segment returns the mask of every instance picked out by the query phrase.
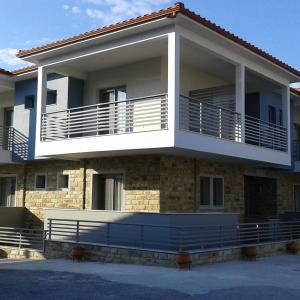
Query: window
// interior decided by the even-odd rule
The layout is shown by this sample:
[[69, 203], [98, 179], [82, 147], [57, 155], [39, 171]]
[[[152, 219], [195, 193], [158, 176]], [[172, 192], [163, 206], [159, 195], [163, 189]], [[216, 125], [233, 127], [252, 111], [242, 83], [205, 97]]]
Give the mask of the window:
[[205, 176], [200, 176], [200, 183], [199, 187], [200, 191], [199, 190], [200, 202], [200, 206], [210, 208], [222, 208], [224, 204], [224, 187], [223, 178], [218, 176], [207, 176], [203, 175]]
[[276, 108], [273, 106], [269, 105], [268, 110], [268, 117], [269, 123], [276, 124]]
[[57, 189], [60, 190], [68, 190], [69, 188], [69, 176], [68, 174], [58, 173], [57, 178]]
[[93, 194], [92, 209], [97, 210], [111, 210], [118, 211], [122, 210], [123, 202], [123, 175], [119, 174], [93, 174]]
[[1, 206], [6, 207], [15, 207], [16, 205], [15, 201], [16, 187], [16, 177], [0, 177], [0, 208]]
[[281, 108], [279, 111], [279, 125], [282, 126], [283, 126], [283, 113]]
[[57, 103], [57, 91], [55, 90], [48, 90], [47, 93], [47, 103], [45, 104], [49, 105], [52, 105]]
[[44, 174], [36, 174], [35, 177], [35, 189], [38, 190], [46, 190], [47, 186], [47, 176]]
[[29, 96], [25, 96], [25, 109], [32, 109], [34, 108], [34, 104], [35, 96], [33, 95], [27, 95]]

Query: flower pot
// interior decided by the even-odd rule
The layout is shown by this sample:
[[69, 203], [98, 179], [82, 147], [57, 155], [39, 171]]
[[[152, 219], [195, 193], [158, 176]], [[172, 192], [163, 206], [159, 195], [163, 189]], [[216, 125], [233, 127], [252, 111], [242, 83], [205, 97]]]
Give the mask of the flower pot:
[[287, 252], [291, 254], [295, 254], [294, 255], [298, 253], [300, 249], [300, 247], [299, 243], [295, 242], [290, 242], [292, 243], [288, 243], [286, 246]]
[[192, 259], [190, 253], [186, 252], [183, 252], [181, 251], [176, 254], [176, 263], [178, 267], [182, 269], [185, 268], [189, 268], [189, 270], [192, 263]]
[[246, 247], [242, 248], [242, 255], [248, 259], [251, 260], [256, 260], [257, 256], [257, 250], [255, 246], [248, 246], [250, 247]]
[[71, 256], [73, 260], [80, 261], [83, 259], [85, 251], [84, 247], [80, 246], [74, 246], [71, 253]]

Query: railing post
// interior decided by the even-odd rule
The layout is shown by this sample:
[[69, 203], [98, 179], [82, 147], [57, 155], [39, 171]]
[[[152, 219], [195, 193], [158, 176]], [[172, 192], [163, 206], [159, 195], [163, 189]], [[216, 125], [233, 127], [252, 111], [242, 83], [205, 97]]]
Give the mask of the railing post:
[[79, 243], [79, 234], [80, 226], [79, 222], [81, 221], [77, 220], [76, 223], [76, 242]]
[[51, 240], [52, 234], [52, 219], [47, 220], [49, 221], [49, 226], [48, 224], [49, 228], [48, 226], [49, 233], [48, 236], [49, 240]]
[[19, 233], [19, 249], [21, 249], [22, 239], [22, 230], [20, 230]]
[[140, 225], [140, 241], [141, 247], [144, 247], [144, 225]]
[[107, 223], [106, 230], [107, 228], [106, 233], [106, 239], [107, 245], [110, 245], [110, 223]]

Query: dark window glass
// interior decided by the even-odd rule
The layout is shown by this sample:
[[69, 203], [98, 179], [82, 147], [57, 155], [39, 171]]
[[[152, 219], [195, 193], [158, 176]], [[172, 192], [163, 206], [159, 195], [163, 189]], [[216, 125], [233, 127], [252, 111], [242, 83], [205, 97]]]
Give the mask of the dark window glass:
[[273, 124], [276, 124], [276, 108], [272, 106], [269, 106], [268, 109], [268, 114], [269, 122]]
[[61, 189], [68, 189], [69, 187], [69, 175], [67, 174], [59, 174], [58, 177], [58, 188]]
[[283, 113], [281, 108], [279, 111], [279, 125], [282, 126], [283, 126]]
[[44, 175], [37, 175], [36, 177], [35, 184], [35, 188], [38, 189], [45, 189], [46, 187], [46, 176]]
[[221, 178], [213, 178], [213, 205], [216, 206], [223, 206], [223, 179]]
[[210, 177], [206, 177], [202, 176], [200, 178], [200, 205], [207, 206], [211, 205], [210, 204]]
[[57, 91], [55, 90], [48, 90], [47, 93], [47, 105], [52, 105], [57, 103]]
[[27, 95], [29, 96], [25, 96], [25, 109], [33, 109], [34, 107], [34, 102], [35, 98], [34, 95]]

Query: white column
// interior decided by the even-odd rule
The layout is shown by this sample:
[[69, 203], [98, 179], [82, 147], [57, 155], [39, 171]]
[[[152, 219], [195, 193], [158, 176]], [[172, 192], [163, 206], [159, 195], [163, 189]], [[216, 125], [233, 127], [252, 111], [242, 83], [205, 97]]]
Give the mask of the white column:
[[236, 67], [235, 80], [235, 84], [236, 104], [236, 112], [238, 112], [241, 116], [241, 139], [238, 139], [239, 142], [244, 143], [245, 141], [245, 66], [243, 65], [239, 65], [237, 66]]
[[176, 32], [168, 33], [168, 129], [175, 131], [179, 129], [179, 106], [180, 84], [180, 36]]
[[36, 115], [36, 146], [41, 140], [41, 122], [42, 114], [46, 112], [46, 107], [47, 87], [47, 68], [45, 67], [40, 66], [39, 68], [38, 66], [38, 73], [37, 94]]
[[282, 123], [285, 128], [286, 126], [287, 134], [287, 151], [290, 155], [291, 153], [291, 133], [290, 114], [290, 87], [288, 86], [284, 86], [282, 89]]

